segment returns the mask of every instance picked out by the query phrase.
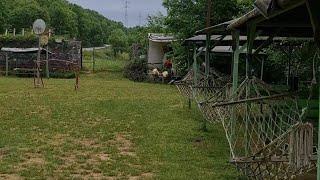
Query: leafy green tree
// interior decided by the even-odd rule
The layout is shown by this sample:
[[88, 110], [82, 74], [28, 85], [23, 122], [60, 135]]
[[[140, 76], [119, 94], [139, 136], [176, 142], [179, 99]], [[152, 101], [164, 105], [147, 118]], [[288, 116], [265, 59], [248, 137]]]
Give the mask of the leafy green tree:
[[30, 3], [25, 2], [27, 3], [22, 4], [11, 11], [9, 20], [9, 24], [10, 24], [12, 28], [20, 29], [24, 28], [28, 28], [32, 26], [32, 25], [35, 20], [40, 18], [48, 22], [50, 18], [48, 12], [39, 7], [37, 3], [31, 1]]
[[122, 52], [128, 48], [128, 39], [126, 33], [121, 29], [116, 29], [112, 31], [110, 36], [109, 38], [109, 42], [112, 46], [114, 50], [115, 56], [117, 52]]
[[7, 13], [5, 5], [3, 1], [0, 1], [0, 31], [1, 33], [4, 29], [7, 23], [6, 18], [7, 20], [8, 15], [7, 17]]
[[158, 14], [153, 15], [149, 15], [147, 21], [148, 19], [148, 23], [147, 25], [148, 31], [149, 31], [153, 33], [165, 33], [167, 29], [166, 28], [165, 19], [166, 21], [166, 16], [165, 16], [160, 12], [156, 13]]
[[113, 29], [120, 29], [125, 30], [125, 27], [120, 23], [108, 19], [96, 12], [91, 10], [85, 9], [77, 5], [72, 4], [65, 0], [0, 0], [0, 32], [3, 32], [5, 28], [15, 28], [19, 31], [23, 28], [31, 28], [35, 19], [41, 18], [46, 21], [48, 28], [54, 29], [55, 35], [61, 35], [72, 38], [75, 37], [83, 42], [84, 47], [93, 46], [100, 46], [107, 43]]
[[[208, 7], [207, 6], [207, 0], [164, 0], [163, 4], [166, 8], [168, 13], [167, 17], [165, 19], [165, 23], [167, 27], [168, 31], [174, 33], [178, 39], [185, 39], [194, 35], [195, 32], [206, 27], [206, 20]], [[211, 25], [217, 24], [231, 19], [238, 14], [241, 9], [238, 4], [236, 0], [212, 0], [211, 15], [210, 19], [211, 21]], [[179, 72], [185, 73], [186, 69], [188, 66], [187, 62], [188, 49], [182, 46], [182, 41], [178, 41], [173, 45], [174, 50], [175, 62], [177, 68]]]
[[73, 37], [77, 35], [78, 32], [76, 15], [75, 13], [65, 6], [64, 6], [59, 3], [55, 2], [53, 3], [52, 3], [49, 9], [50, 17], [50, 24], [53, 29], [54, 29], [56, 34], [61, 35], [65, 35], [67, 34]]
[[[185, 38], [192, 36], [196, 31], [200, 29], [205, 28], [206, 24], [206, 15], [208, 7], [207, 6], [207, 0], [164, 0], [163, 5], [167, 8], [168, 14], [165, 20], [167, 26], [170, 31], [176, 34], [180, 37]], [[211, 23], [212, 25], [220, 23], [231, 19], [240, 12], [239, 5], [236, 0], [212, 0], [211, 15]]]

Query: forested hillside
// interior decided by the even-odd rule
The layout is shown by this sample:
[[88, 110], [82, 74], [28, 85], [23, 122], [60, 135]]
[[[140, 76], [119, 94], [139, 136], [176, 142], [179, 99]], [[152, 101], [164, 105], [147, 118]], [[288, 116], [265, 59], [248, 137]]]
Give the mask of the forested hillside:
[[84, 9], [82, 7], [70, 3], [65, 0], [0, 0], [0, 31], [1, 35], [6, 29], [11, 29], [16, 28], [17, 32], [21, 31], [24, 28], [31, 28], [33, 21], [38, 18], [44, 19], [49, 27], [54, 31], [55, 35], [63, 35], [71, 38], [75, 37], [78, 39], [82, 40], [85, 46], [98, 46], [108, 42], [108, 39], [113, 29], [124, 29], [124, 27], [121, 23], [109, 20], [95, 11]]

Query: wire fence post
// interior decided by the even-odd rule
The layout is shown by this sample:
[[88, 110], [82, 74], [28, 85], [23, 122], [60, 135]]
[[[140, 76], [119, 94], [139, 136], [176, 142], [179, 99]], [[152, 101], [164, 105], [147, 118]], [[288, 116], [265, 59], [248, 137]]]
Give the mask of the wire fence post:
[[319, 149], [320, 151], [320, 101], [319, 103], [320, 99], [320, 66], [318, 67], [319, 77], [318, 83], [319, 91], [319, 97], [318, 101], [319, 107], [318, 127], [318, 141], [317, 156], [317, 180], [320, 180], [320, 156], [319, 151], [320, 153]]
[[9, 62], [7, 61], [9, 61], [8, 57], [8, 53], [6, 53], [6, 58], [5, 56], [6, 60], [6, 76], [8, 76], [9, 66]]
[[48, 51], [49, 49], [47, 44], [46, 49], [46, 75], [48, 79], [50, 78], [49, 65], [49, 52]]
[[93, 68], [92, 66], [93, 70], [92, 68], [93, 72], [95, 72], [95, 47], [93, 47], [92, 59], [93, 63], [92, 61], [93, 65]]

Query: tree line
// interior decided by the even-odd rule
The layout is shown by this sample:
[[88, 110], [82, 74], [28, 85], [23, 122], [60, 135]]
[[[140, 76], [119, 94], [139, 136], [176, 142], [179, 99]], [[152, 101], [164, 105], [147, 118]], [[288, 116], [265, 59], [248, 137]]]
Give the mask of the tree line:
[[53, 29], [54, 35], [63, 36], [70, 38], [76, 38], [83, 41], [83, 46], [100, 46], [109, 42], [109, 37], [114, 29], [120, 29], [124, 31], [125, 28], [122, 23], [113, 21], [108, 19], [97, 12], [80, 7], [65, 0], [0, 0], [0, 32], [4, 33], [5, 29], [15, 29], [20, 32], [24, 28], [31, 29], [33, 23], [35, 19], [41, 18], [45, 20], [49, 28]]

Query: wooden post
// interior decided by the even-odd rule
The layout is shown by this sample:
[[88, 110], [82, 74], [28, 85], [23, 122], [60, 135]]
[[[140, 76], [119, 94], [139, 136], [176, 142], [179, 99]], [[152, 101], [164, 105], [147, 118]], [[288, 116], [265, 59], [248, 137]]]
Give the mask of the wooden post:
[[[239, 76], [238, 78], [239, 70], [239, 65], [240, 47], [240, 33], [238, 30], [234, 30], [233, 32], [232, 30], [233, 48], [233, 69], [232, 67], [233, 76], [232, 93], [235, 94], [237, 90], [238, 86]], [[235, 135], [235, 131], [236, 119], [235, 110], [233, 106], [232, 108], [231, 126], [230, 143], [232, 143], [233, 143]], [[236, 154], [232, 154], [232, 157], [236, 156], [234, 155]], [[229, 144], [231, 145], [233, 144]]]
[[[306, 4], [310, 17], [311, 22], [313, 29], [315, 42], [320, 46], [320, 13], [319, 15], [320, 2], [317, 0], [306, 0]], [[320, 179], [320, 174], [319, 177]]]
[[[320, 151], [320, 101], [319, 103], [320, 99], [320, 77], [319, 75], [319, 80], [318, 84], [319, 88], [319, 97], [318, 101], [319, 107], [319, 115], [318, 120], [319, 118], [318, 122], [319, 126], [318, 124], [318, 143], [317, 158], [317, 180], [320, 180], [320, 153], [319, 155]], [[319, 73], [320, 75], [320, 65], [318, 69]], [[319, 52], [319, 47], [318, 50]]]
[[194, 53], [193, 60], [194, 58], [193, 67], [194, 79], [193, 77], [194, 81], [194, 85], [196, 85], [198, 81], [197, 82], [198, 77], [197, 79], [197, 71], [198, 71], [197, 67], [198, 69], [197, 64], [197, 49], [198, 48], [194, 47]]
[[5, 56], [6, 60], [6, 76], [8, 76], [9, 66], [9, 60], [8, 53], [6, 53], [6, 58]]
[[[205, 61], [205, 73], [208, 77], [210, 73], [210, 53], [211, 49], [210, 46], [211, 36], [209, 30], [208, 30], [206, 34], [206, 44]], [[211, 7], [212, 3], [211, 0], [207, 0], [207, 19], [206, 26], [208, 29], [211, 25]]]
[[48, 79], [50, 78], [49, 65], [49, 54], [48, 50], [49, 52], [48, 46], [47, 44], [46, 49], [46, 75]]
[[[318, 125], [319, 123], [318, 127], [319, 125], [318, 130], [318, 144], [317, 159], [317, 180], [320, 180], [320, 153], [319, 155], [320, 147], [320, 101], [319, 103], [320, 99], [320, 87], [319, 90], [319, 97], [318, 101], [319, 107], [319, 115], [318, 120], [319, 118]], [[320, 81], [319, 82], [318, 85], [318, 86], [320, 85]], [[320, 70], [320, 67], [317, 69]], [[320, 80], [320, 77], [319, 75], [319, 81]]]
[[41, 86], [40, 77], [40, 64], [41, 52], [41, 48], [40, 35], [38, 35], [38, 54], [36, 64], [36, 76], [35, 87], [38, 88]]
[[206, 45], [205, 60], [205, 72], [206, 76], [209, 76], [210, 74], [210, 53], [211, 49], [210, 44], [211, 37], [209, 33], [206, 36]]
[[261, 72], [260, 79], [263, 80], [264, 72], [264, 62], [265, 60], [263, 56], [262, 61], [261, 68]]
[[233, 85], [233, 93], [235, 93], [238, 87], [239, 77], [238, 78], [239, 68], [239, 63], [240, 49], [239, 51], [240, 42], [239, 37], [240, 39], [240, 32], [238, 30], [234, 30], [232, 33], [234, 43], [233, 48]]
[[[305, 0], [306, 4], [313, 29], [314, 35], [314, 40], [318, 47], [318, 51], [319, 53], [320, 45], [320, 16], [319, 12], [320, 4], [319, 0]], [[320, 127], [319, 125], [318, 133], [318, 147], [317, 158], [318, 156], [317, 163], [317, 180], [320, 180]], [[319, 104], [319, 123], [320, 125], [320, 102]], [[320, 99], [320, 91], [319, 94], [319, 98], [318, 102]], [[320, 81], [318, 85], [318, 86], [320, 85]]]
[[[253, 24], [249, 24], [247, 27], [247, 41], [246, 68], [246, 78], [250, 78], [251, 75], [250, 64], [251, 63], [253, 58], [252, 57], [253, 45], [256, 35], [256, 26]], [[250, 121], [249, 111], [250, 107], [250, 103], [248, 102], [246, 102], [246, 106], [245, 113], [246, 111], [245, 132], [245, 155], [246, 157], [249, 155], [250, 147], [249, 127]], [[247, 84], [246, 86], [246, 98], [247, 100], [250, 96], [250, 88]], [[245, 172], [246, 174], [249, 172]]]
[[92, 63], [93, 67], [91, 68], [93, 68], [93, 72], [95, 72], [95, 47], [93, 47], [92, 60], [93, 65]]

